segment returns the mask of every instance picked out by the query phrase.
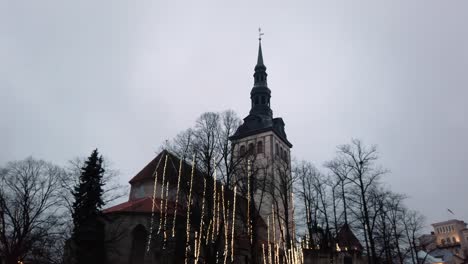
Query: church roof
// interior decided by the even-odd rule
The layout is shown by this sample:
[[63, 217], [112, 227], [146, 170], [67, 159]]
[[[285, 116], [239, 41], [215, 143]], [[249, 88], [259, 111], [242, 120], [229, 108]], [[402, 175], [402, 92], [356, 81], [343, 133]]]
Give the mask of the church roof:
[[351, 230], [348, 224], [344, 224], [339, 231], [336, 237], [336, 241], [337, 241], [340, 248], [348, 248], [348, 250], [353, 250], [362, 251], [363, 249], [362, 245]]
[[[128, 201], [103, 210], [103, 214], [118, 213], [151, 213], [152, 211], [153, 202], [151, 197], [146, 197], [142, 198]], [[168, 201], [167, 207], [168, 213], [172, 215], [174, 212], [175, 206], [175, 202]], [[162, 211], [160, 207], [161, 203], [161, 199], [155, 199], [155, 212], [160, 212]], [[183, 215], [185, 211], [179, 203], [178, 211], [177, 215]]]
[[[156, 168], [158, 175], [163, 175], [164, 169], [164, 164], [166, 155], [168, 156], [167, 160], [166, 175], [177, 176], [179, 172], [180, 159], [170, 152], [166, 150], [164, 150], [160, 153], [152, 160], [139, 172], [128, 182], [131, 184], [138, 182], [148, 180], [154, 181]], [[182, 178], [189, 178], [191, 173], [192, 166], [186, 162], [182, 162]], [[168, 177], [169, 183], [176, 183], [178, 177]], [[195, 175], [203, 175], [197, 169]]]

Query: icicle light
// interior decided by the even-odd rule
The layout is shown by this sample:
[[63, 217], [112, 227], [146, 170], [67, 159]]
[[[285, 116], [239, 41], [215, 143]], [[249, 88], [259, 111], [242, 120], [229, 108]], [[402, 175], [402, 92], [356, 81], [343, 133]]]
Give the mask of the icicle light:
[[232, 226], [231, 243], [231, 262], [235, 261], [234, 260], [234, 242], [235, 226], [236, 208], [236, 196], [237, 186], [235, 186], [234, 189], [233, 195], [234, 195], [233, 199], [233, 203], [232, 220]]
[[162, 213], [163, 207], [164, 189], [164, 185], [165, 181], [166, 171], [167, 165], [168, 155], [166, 155], [164, 166], [162, 179], [161, 192], [160, 212], [159, 224], [159, 228], [157, 233], [159, 234], [162, 228], [162, 223], [163, 211]]
[[189, 263], [188, 262], [188, 258], [190, 247], [190, 218], [192, 194], [193, 179], [195, 168], [195, 154], [193, 155], [192, 164], [192, 168], [190, 180], [189, 191], [189, 195], [187, 203], [187, 212], [186, 219], [187, 217], [186, 226], [186, 243], [185, 260], [185, 264]]
[[[147, 243], [147, 247], [146, 252], [149, 252], [152, 238], [154, 222], [155, 209], [157, 185], [158, 179], [158, 170], [162, 157], [159, 160], [157, 165], [153, 174], [155, 179], [154, 182], [153, 189], [152, 206], [151, 215], [150, 230]], [[167, 159], [167, 154], [166, 156], [166, 161]]]
[[177, 187], [176, 193], [175, 206], [173, 220], [172, 233], [172, 237], [175, 237], [176, 227], [176, 221], [178, 204], [179, 192], [180, 182], [181, 178], [182, 166], [182, 160], [180, 160], [178, 176]]

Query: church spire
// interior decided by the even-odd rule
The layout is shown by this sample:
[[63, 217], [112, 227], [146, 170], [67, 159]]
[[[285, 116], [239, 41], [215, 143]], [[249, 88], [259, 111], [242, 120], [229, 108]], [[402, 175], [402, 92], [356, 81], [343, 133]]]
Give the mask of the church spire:
[[259, 29], [259, 44], [257, 61], [257, 65], [255, 66], [254, 81], [254, 86], [263, 86], [267, 87], [267, 79], [266, 66], [264, 65], [263, 58], [261, 42], [263, 33], [261, 33], [261, 29]]
[[261, 42], [262, 38], [261, 37], [263, 34], [259, 28], [259, 45], [258, 52], [257, 63], [255, 67], [254, 80], [254, 86], [251, 91], [251, 103], [252, 107], [250, 113], [253, 114], [260, 115], [272, 118], [272, 111], [270, 105], [271, 92], [267, 85], [267, 79], [266, 66], [264, 65], [262, 49]]

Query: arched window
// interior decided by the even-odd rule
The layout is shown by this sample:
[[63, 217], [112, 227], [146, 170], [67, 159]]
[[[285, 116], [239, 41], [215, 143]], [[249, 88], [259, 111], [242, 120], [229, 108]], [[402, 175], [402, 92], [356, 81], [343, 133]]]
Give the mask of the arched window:
[[243, 145], [241, 146], [240, 147], [240, 153], [239, 151], [240, 155], [241, 156], [245, 155], [245, 146]]
[[248, 146], [248, 150], [249, 154], [253, 154], [255, 150], [254, 148], [254, 144], [253, 143], [249, 143]]
[[147, 232], [145, 228], [141, 225], [137, 225], [134, 229], [132, 233], [132, 242], [131, 251], [130, 262], [131, 264], [144, 263], [145, 249], [147, 234]]
[[263, 143], [262, 141], [258, 141], [257, 144], [257, 153], [263, 153]]

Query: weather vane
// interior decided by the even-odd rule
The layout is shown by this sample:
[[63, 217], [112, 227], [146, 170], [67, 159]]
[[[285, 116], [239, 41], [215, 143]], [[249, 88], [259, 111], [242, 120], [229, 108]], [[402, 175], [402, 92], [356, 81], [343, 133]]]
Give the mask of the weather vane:
[[259, 41], [263, 40], [262, 39], [262, 35], [263, 37], [264, 33], [262, 33], [260, 26], [258, 30], [259, 32]]

